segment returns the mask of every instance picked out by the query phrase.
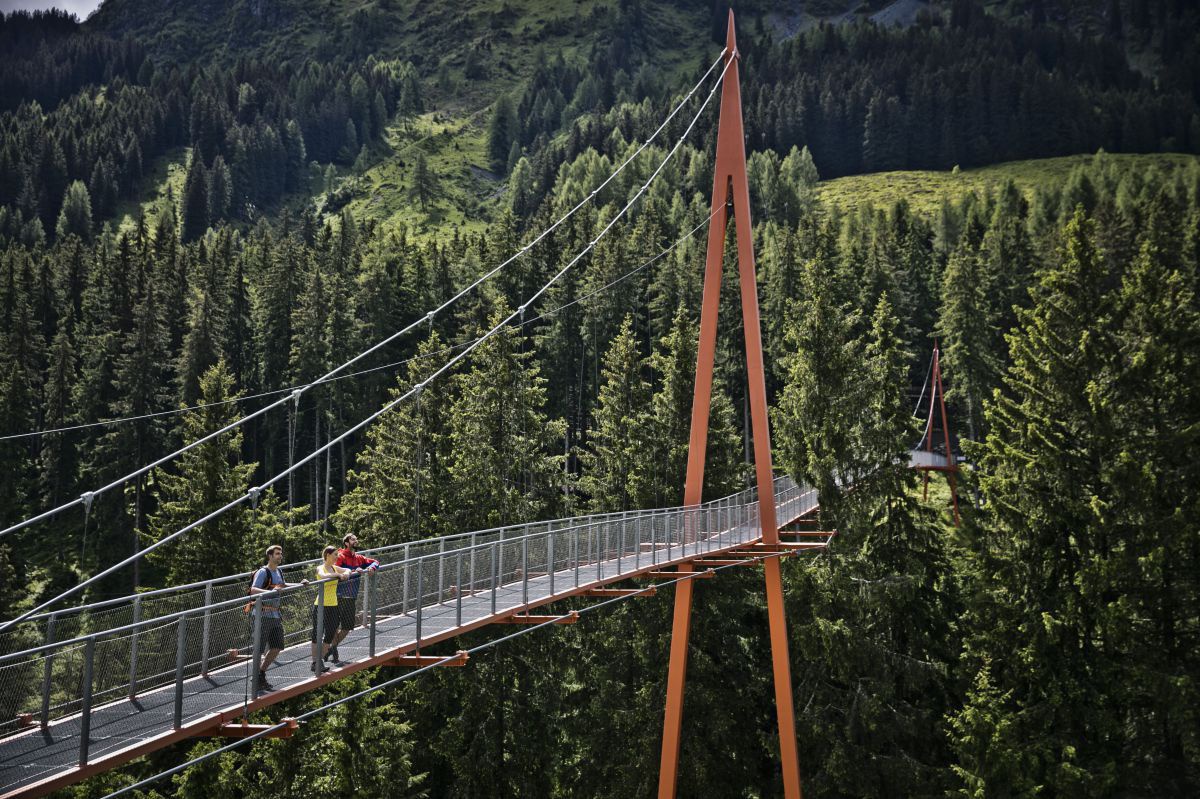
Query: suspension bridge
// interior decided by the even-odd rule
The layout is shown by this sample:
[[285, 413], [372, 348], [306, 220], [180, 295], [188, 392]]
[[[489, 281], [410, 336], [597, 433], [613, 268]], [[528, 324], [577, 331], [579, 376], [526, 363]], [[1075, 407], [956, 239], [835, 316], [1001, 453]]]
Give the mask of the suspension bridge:
[[[698, 111], [650, 177], [598, 235], [515, 311], [485, 333], [459, 347], [433, 375], [245, 494], [0, 627], [0, 652], [14, 639], [42, 641], [0, 656], [0, 798], [43, 795], [177, 742], [199, 737], [231, 738], [222, 751], [261, 737], [290, 737], [309, 715], [434, 668], [467, 666], [472, 651], [440, 651], [445, 641], [494, 624], [513, 631], [476, 649], [540, 628], [574, 623], [593, 609], [650, 595], [663, 585], [675, 588], [658, 796], [675, 796], [693, 583], [735, 568], [762, 568], [766, 588], [784, 796], [801, 796], [780, 560], [826, 548], [835, 533], [820, 529], [816, 490], [774, 473], [772, 466], [738, 75], [739, 56], [731, 11], [725, 50], [649, 138], [586, 198], [504, 262], [434, 310], [318, 379], [138, 470], [4, 530], [0, 536], [30, 527], [74, 507], [88, 511], [95, 498], [256, 417], [299, 401], [299, 397], [431, 319], [521, 256], [589, 201], [652, 143], [720, 68]], [[719, 89], [721, 97], [698, 351], [686, 477], [681, 506], [533, 522], [400, 544], [372, 551], [381, 567], [362, 574], [356, 614], [360, 625], [339, 644], [343, 663], [323, 673], [319, 649], [311, 646], [310, 608], [325, 601], [322, 580], [247, 597], [248, 573], [68, 607], [62, 601], [144, 556], [241, 504], [254, 504], [266, 490], [422, 390], [506, 325], [527, 324], [526, 313], [553, 284], [578, 264], [643, 195], [686, 139]], [[731, 217], [735, 224], [755, 472], [753, 488], [705, 502], [702, 493], [725, 235]], [[250, 725], [250, 715], [366, 669], [395, 668], [399, 675], [297, 718]], [[908, 455], [914, 468], [952, 473], [958, 466], [951, 453], [936, 350], [931, 372], [929, 421], [921, 444]], [[264, 600], [280, 610], [285, 645], [269, 674], [274, 691], [256, 692], [254, 653], [260, 650]], [[282, 567], [288, 583], [312, 574], [315, 560]], [[570, 599], [580, 607], [565, 613], [537, 615], [534, 610]], [[945, 441], [938, 451], [933, 446], [937, 406]], [[184, 763], [132, 789], [183, 769]]]

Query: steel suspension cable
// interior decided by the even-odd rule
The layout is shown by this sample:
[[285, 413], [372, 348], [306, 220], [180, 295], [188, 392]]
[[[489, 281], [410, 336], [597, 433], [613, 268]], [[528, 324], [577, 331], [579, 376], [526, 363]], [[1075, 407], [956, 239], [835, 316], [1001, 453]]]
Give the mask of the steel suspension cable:
[[[522, 627], [514, 632], [465, 650], [468, 656], [495, 648], [501, 644], [544, 628], [559, 625], [565, 618], [575, 617], [664, 588], [731, 568], [739, 567], [748, 563], [790, 556], [790, 551], [750, 557], [741, 563], [710, 567], [704, 571], [681, 573], [680, 577], [650, 586], [631, 594], [614, 597], [568, 613], [552, 617], [540, 623]], [[289, 722], [284, 721], [269, 726], [255, 733], [193, 758], [177, 766], [105, 795], [102, 799], [115, 799], [131, 792], [145, 789], [162, 779], [179, 773], [187, 769], [289, 726]], [[304, 722], [327, 711], [402, 683], [459, 658], [459, 653], [443, 657], [437, 661], [312, 709], [295, 717], [295, 722]]]
[[[528, 326], [552, 316], [578, 303], [585, 302], [646, 269], [666, 256], [692, 237], [710, 221], [717, 212], [715, 211], [659, 253], [640, 265], [618, 277], [603, 286], [565, 303], [549, 309], [536, 316], [526, 320], [518, 326]], [[425, 353], [421, 353], [404, 360], [387, 365], [392, 366], [402, 365], [428, 358], [449, 354], [470, 345], [470, 340]], [[88, 609], [89, 605], [69, 607], [70, 612], [78, 612]], [[45, 614], [36, 614], [25, 621], [44, 618]], [[376, 368], [356, 373], [358, 375], [377, 370], [383, 367]], [[118, 599], [105, 600], [103, 604], [111, 604]], [[133, 599], [132, 595], [123, 599]], [[287, 564], [285, 568], [295, 565]]]
[[92, 499], [143, 475], [191, 450], [244, 424], [286, 403], [289, 398], [299, 399], [300, 395], [312, 388], [327, 381], [348, 367], [404, 336], [425, 321], [429, 321], [525, 254], [589, 202], [651, 144], [696, 93], [724, 58], [726, 49], [721, 54], [648, 139], [644, 142], [598, 186], [582, 200], [514, 254], [428, 313], [311, 382], [293, 391], [291, 395], [279, 399], [158, 459], [81, 496], [10, 526], [0, 531], [0, 536], [16, 532], [81, 504], [90, 503]]
[[[263, 491], [320, 456], [323, 452], [361, 430], [402, 402], [419, 393], [431, 382], [449, 370], [515, 319], [524, 315], [529, 306], [536, 301], [592, 250], [641, 197], [678, 151], [708, 106], [721, 84], [720, 78], [713, 86], [683, 133], [649, 177], [632, 197], [613, 217], [598, 234], [559, 271], [537, 290], [517, 309], [472, 342], [428, 377], [339, 435], [280, 472], [217, 509], [171, 533], [130, 556], [62, 592], [54, 597], [0, 625], [0, 633], [89, 586], [185, 534], [220, 516], [247, 501], [256, 504]], [[730, 59], [721, 73], [721, 79], [734, 60]]]

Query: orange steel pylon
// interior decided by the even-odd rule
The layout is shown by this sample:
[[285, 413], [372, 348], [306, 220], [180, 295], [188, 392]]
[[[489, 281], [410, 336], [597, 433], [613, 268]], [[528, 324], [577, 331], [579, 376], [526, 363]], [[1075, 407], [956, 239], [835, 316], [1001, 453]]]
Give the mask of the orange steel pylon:
[[[771, 546], [779, 542], [773, 498], [773, 475], [747, 177], [734, 16], [730, 10], [717, 142], [712, 201], [714, 213], [710, 221], [684, 501], [685, 506], [699, 505], [702, 495], [725, 236], [730, 211], [735, 221], [755, 467], [762, 541]], [[787, 634], [779, 558], [764, 560], [771, 647], [785, 798], [800, 799], [801, 793]], [[675, 797], [693, 588], [693, 580], [684, 580], [676, 589], [660, 767], [659, 798]], [[693, 567], [687, 563], [678, 570], [689, 573]]]
[[958, 506], [955, 474], [958, 468], [951, 445], [940, 366], [940, 349], [936, 340], [934, 346], [932, 368], [930, 376], [930, 386], [931, 392], [929, 413], [925, 436], [926, 451], [932, 455], [935, 423], [935, 412], [940, 411], [945, 457], [945, 466], [929, 464], [918, 467], [922, 472], [923, 482], [923, 499], [928, 500], [929, 471], [941, 471], [946, 473], [952, 501], [954, 522], [956, 527], [960, 526], [960, 515]]

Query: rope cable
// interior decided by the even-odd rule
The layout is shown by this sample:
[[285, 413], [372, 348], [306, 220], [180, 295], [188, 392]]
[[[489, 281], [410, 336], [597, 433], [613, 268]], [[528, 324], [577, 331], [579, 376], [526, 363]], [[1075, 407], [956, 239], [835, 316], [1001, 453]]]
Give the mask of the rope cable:
[[[336, 375], [346, 368], [410, 332], [423, 321], [430, 320], [523, 255], [587, 204], [624, 169], [627, 165], [650, 145], [701, 87], [718, 64], [724, 59], [726, 48], [650, 137], [595, 189], [569, 211], [511, 256], [431, 311], [294, 392], [298, 395]], [[286, 396], [233, 422], [91, 492], [96, 495], [103, 494], [164, 464], [172, 461], [181, 455], [262, 415], [286, 402]], [[84, 502], [81, 496], [10, 526], [0, 531], [0, 537], [53, 517]]]
[[683, 133], [660, 163], [629, 201], [620, 209], [598, 234], [559, 271], [538, 289], [521, 306], [473, 341], [425, 379], [342, 433], [291, 465], [288, 469], [275, 475], [224, 505], [162, 538], [130, 556], [0, 625], [0, 634], [36, 613], [42, 611], [181, 536], [220, 516], [270, 487], [320, 456], [322, 452], [361, 430], [449, 370], [520, 315], [591, 251], [641, 197], [678, 151], [710, 103], [734, 59], [729, 59], [721, 73], [721, 78], [713, 86]]

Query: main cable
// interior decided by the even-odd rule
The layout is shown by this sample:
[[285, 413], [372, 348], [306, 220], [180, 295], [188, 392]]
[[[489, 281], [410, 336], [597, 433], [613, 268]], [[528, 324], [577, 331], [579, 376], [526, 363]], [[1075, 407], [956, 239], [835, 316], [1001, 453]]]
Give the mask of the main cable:
[[[574, 305], [589, 300], [651, 266], [666, 256], [692, 237], [711, 220], [719, 208], [649, 260], [609, 282], [603, 286], [565, 303], [547, 310], [536, 316], [519, 323], [516, 327], [524, 327], [553, 316]], [[386, 368], [408, 364], [415, 361], [452, 353], [471, 344], [470, 340], [425, 353], [421, 353], [404, 360], [335, 378], [342, 379], [360, 375]], [[72, 612], [80, 612], [91, 606], [81, 605], [66, 609]], [[30, 622], [45, 615], [43, 614], [26, 619]], [[285, 564], [282, 568], [291, 568], [298, 564]], [[110, 604], [119, 600], [111, 599], [104, 602]], [[123, 599], [133, 599], [133, 594]], [[226, 403], [238, 400], [227, 400]]]
[[[85, 580], [65, 590], [54, 597], [0, 625], [1, 633], [150, 553], [247, 501], [255, 506], [263, 491], [321, 455], [325, 451], [367, 426], [403, 401], [422, 391], [432, 381], [443, 374], [519, 316], [523, 317], [527, 309], [596, 246], [602, 239], [641, 197], [678, 151], [704, 112], [722, 81], [718, 79], [683, 133], [658, 166], [633, 196], [613, 217], [602, 230], [557, 273], [544, 284], [518, 308], [468, 345], [425, 379], [342, 433], [259, 485], [252, 487], [244, 494]], [[731, 57], [720, 75], [722, 79], [733, 61]]]
[[[464, 651], [469, 656], [495, 647], [505, 642], [541, 629], [559, 624], [565, 619], [578, 616], [667, 587], [720, 571], [770, 559], [790, 556], [792, 552], [777, 552], [749, 558], [740, 563], [711, 567], [703, 571], [687, 572], [672, 580], [643, 588], [635, 593], [614, 597], [578, 610], [551, 618], [538, 624], [524, 627], [514, 632]], [[252, 735], [237, 739], [226, 745], [191, 759], [177, 766], [106, 795], [102, 799], [113, 799], [133, 791], [141, 790], [166, 777], [175, 775], [193, 766], [230, 751], [249, 742], [263, 738], [290, 725], [286, 720], [267, 727]], [[317, 707], [295, 717], [295, 722], [303, 722], [327, 711], [406, 681], [461, 657], [459, 653], [443, 657], [435, 662]]]
[[591, 200], [651, 144], [699, 89], [725, 57], [726, 48], [650, 137], [598, 186], [572, 208], [514, 254], [428, 313], [306, 385], [267, 405], [154, 461], [93, 490], [86, 491], [74, 499], [10, 526], [0, 531], [0, 536], [16, 532], [81, 504], [89, 511], [95, 498], [123, 485], [130, 480], [135, 479], [195, 448], [240, 426], [292, 400], [297, 401], [304, 392], [327, 381], [348, 367], [405, 335], [423, 323], [430, 322], [440, 313], [523, 255], [566, 221]]

